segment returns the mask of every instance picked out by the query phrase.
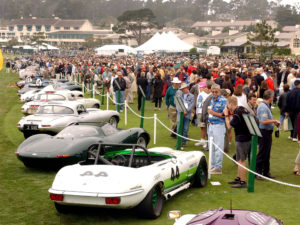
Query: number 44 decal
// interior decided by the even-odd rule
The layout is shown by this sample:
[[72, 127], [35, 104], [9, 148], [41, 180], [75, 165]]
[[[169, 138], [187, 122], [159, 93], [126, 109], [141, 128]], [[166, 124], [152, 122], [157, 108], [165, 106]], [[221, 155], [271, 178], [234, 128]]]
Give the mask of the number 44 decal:
[[175, 179], [179, 179], [180, 175], [179, 171], [179, 167], [177, 165], [176, 168], [176, 173], [174, 168], [171, 168], [171, 180], [174, 181]]

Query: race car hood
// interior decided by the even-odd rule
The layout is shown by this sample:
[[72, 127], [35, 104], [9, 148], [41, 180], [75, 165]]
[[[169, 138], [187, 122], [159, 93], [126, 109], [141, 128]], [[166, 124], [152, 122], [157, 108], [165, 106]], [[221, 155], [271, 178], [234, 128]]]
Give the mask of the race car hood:
[[141, 183], [141, 174], [139, 169], [125, 167], [112, 165], [85, 165], [75, 164], [77, 165], [68, 166], [61, 169], [57, 174], [53, 183], [52, 188], [53, 190], [67, 192], [84, 192], [106, 194], [117, 194], [130, 192], [142, 188]]

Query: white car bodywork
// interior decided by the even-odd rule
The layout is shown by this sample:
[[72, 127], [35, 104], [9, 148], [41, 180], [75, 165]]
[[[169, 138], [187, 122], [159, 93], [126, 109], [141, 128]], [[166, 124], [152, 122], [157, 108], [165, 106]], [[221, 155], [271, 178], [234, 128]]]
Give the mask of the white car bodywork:
[[32, 76], [36, 74], [40, 70], [38, 65], [33, 65], [35, 66], [29, 66], [24, 69], [20, 70], [19, 73], [19, 78], [22, 79], [28, 76]]
[[[163, 186], [163, 193], [166, 199], [170, 198], [178, 192], [186, 189], [191, 185], [191, 181], [196, 172], [201, 159], [206, 156], [201, 152], [197, 151], [184, 152], [182, 151], [177, 151], [167, 147], [155, 147], [147, 150], [152, 155], [165, 155], [170, 157], [159, 161], [151, 161], [151, 164], [136, 168], [113, 165], [84, 165], [78, 164], [62, 168], [57, 174], [49, 191], [52, 194], [63, 195], [63, 201], [55, 201], [56, 204], [65, 205], [95, 206], [113, 208], [131, 208], [140, 204], [152, 188], [160, 182]], [[104, 200], [108, 197], [120, 197], [121, 199], [119, 204], [110, 205]]]
[[59, 101], [57, 102], [52, 102], [46, 103], [40, 107], [39, 111], [35, 114], [24, 117], [18, 122], [18, 129], [25, 134], [25, 132], [42, 133], [53, 133], [55, 134], [59, 132], [67, 126], [73, 123], [84, 123], [88, 122], [92, 123], [103, 122], [107, 122], [111, 123], [111, 118], [113, 117], [117, 119], [118, 123], [120, 116], [118, 112], [111, 110], [90, 109], [86, 109], [80, 102], [74, 101]]
[[42, 89], [38, 89], [30, 90], [26, 92], [20, 96], [20, 101], [23, 102], [24, 102], [33, 98], [34, 98], [40, 94], [46, 93], [53, 92], [55, 91], [52, 85], [49, 85], [47, 86]]
[[21, 112], [26, 115], [31, 115], [36, 113], [39, 107], [39, 106], [51, 101], [73, 101], [75, 100], [79, 102], [85, 106], [85, 108], [100, 108], [100, 102], [98, 99], [90, 98], [84, 98], [84, 94], [82, 92], [78, 91], [61, 90], [59, 91], [52, 91], [41, 94], [40, 93], [34, 97], [33, 101], [27, 102], [21, 107]]

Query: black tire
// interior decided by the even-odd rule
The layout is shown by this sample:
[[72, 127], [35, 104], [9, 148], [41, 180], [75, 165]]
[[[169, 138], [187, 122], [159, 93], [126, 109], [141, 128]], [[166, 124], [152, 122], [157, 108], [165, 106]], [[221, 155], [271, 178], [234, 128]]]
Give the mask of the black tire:
[[109, 123], [113, 126], [117, 128], [119, 120], [117, 116], [113, 116], [109, 119]]
[[162, 184], [156, 184], [149, 192], [144, 199], [136, 208], [136, 210], [138, 214], [138, 216], [149, 219], [155, 219], [159, 217], [161, 215], [164, 203], [163, 188]]
[[92, 106], [92, 108], [96, 108], [99, 109], [100, 107], [100, 105], [98, 104], [96, 104]]
[[143, 134], [139, 136], [137, 140], [137, 144], [142, 146], [146, 148], [148, 143], [146, 136]]
[[65, 205], [59, 204], [55, 202], [54, 203], [55, 207], [58, 212], [64, 214], [70, 213], [72, 210], [72, 206]]
[[26, 139], [33, 135], [33, 133], [26, 131], [28, 132], [23, 132], [24, 138]]
[[193, 186], [198, 187], [202, 187], [206, 186], [208, 177], [208, 173], [207, 164], [205, 157], [203, 156], [200, 161], [195, 174], [193, 182]]

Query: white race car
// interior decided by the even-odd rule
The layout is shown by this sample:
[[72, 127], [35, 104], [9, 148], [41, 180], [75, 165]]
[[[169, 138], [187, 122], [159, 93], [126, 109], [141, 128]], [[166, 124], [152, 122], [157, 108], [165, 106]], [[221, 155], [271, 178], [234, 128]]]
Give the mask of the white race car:
[[46, 92], [42, 94], [38, 94], [34, 96], [33, 101], [26, 102], [21, 108], [21, 112], [26, 115], [31, 115], [36, 113], [40, 105], [42, 105], [50, 101], [72, 101], [76, 100], [82, 104], [87, 108], [100, 108], [100, 102], [98, 99], [92, 98], [84, 98], [84, 94], [80, 91], [60, 90], [58, 91], [52, 91]]
[[[207, 165], [205, 155], [199, 151], [193, 151], [187, 152], [174, 150], [166, 147], [159, 147], [148, 149], [137, 145], [101, 143], [90, 146], [88, 153], [87, 160], [80, 163], [62, 168], [57, 174], [51, 188], [49, 189], [50, 197], [54, 202], [57, 210], [62, 213], [70, 211], [73, 206], [95, 206], [109, 208], [131, 208], [135, 207], [139, 215], [144, 217], [153, 219], [159, 217], [162, 211], [164, 200], [168, 199], [177, 193], [192, 186], [202, 187], [206, 185], [207, 181]], [[115, 150], [118, 146], [120, 150]]]
[[92, 123], [107, 122], [116, 127], [120, 119], [120, 115], [117, 111], [109, 110], [103, 110], [92, 108], [86, 109], [83, 104], [77, 101], [53, 101], [40, 106], [36, 114], [24, 117], [19, 121], [17, 125], [19, 130], [23, 132], [25, 139], [32, 135], [42, 133], [46, 133], [52, 135], [56, 134], [66, 127], [71, 124], [78, 123]]

